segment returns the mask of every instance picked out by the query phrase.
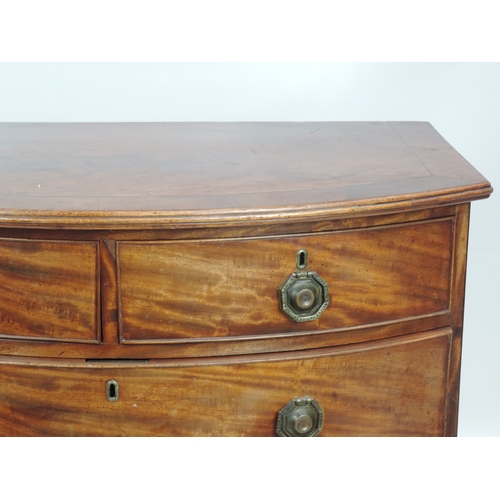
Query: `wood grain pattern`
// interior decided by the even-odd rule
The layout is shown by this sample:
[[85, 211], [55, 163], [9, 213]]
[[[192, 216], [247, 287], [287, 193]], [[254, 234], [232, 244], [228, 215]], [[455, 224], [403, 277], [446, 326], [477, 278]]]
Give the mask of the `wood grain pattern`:
[[[263, 436], [275, 436], [276, 414], [292, 397], [308, 395], [316, 398], [325, 410], [324, 436], [367, 436], [374, 435], [397, 436], [443, 436], [443, 416], [451, 330], [446, 329], [356, 346], [258, 357], [224, 358], [178, 362], [167, 361], [164, 367], [58, 368], [0, 364], [0, 431], [3, 435], [108, 436], [134, 435]], [[118, 381], [120, 397], [115, 403], [105, 399], [105, 383], [111, 379]]]
[[294, 123], [218, 123], [0, 124], [0, 225], [17, 227], [130, 228], [254, 224], [271, 221], [324, 219], [397, 212], [486, 198], [491, 192], [490, 184], [427, 123], [411, 122], [298, 122]]
[[467, 253], [467, 248], [469, 229], [470, 204], [457, 206], [457, 220], [455, 226], [455, 244], [453, 264], [453, 277], [452, 281], [451, 310], [450, 324], [453, 329], [453, 336], [450, 357], [450, 365], [448, 377], [445, 422], [446, 436], [457, 436], [458, 426], [459, 392], [463, 334], [463, 320], [465, 296], [465, 288]]
[[102, 291], [101, 296], [101, 309], [100, 314], [101, 318], [102, 340], [104, 344], [112, 344], [118, 342], [118, 321], [117, 298], [117, 285], [116, 272], [115, 251], [116, 241], [104, 240], [100, 242], [101, 270], [101, 280], [100, 282]]
[[57, 228], [40, 228], [34, 227], [28, 228], [0, 227], [0, 237], [19, 239], [33, 239], [79, 241], [144, 241], [185, 240], [251, 237], [295, 234], [314, 233], [347, 229], [356, 229], [449, 217], [455, 217], [455, 206], [443, 206], [420, 210], [404, 211], [397, 213], [350, 218], [310, 220], [299, 222], [280, 221], [276, 223], [240, 225], [218, 227], [211, 225], [193, 228], [180, 227], [176, 228], [146, 228], [130, 230], [124, 229], [96, 229], [100, 224], [96, 221], [96, 228], [74, 230]]
[[[469, 208], [470, 201], [490, 196], [491, 185], [427, 123], [411, 122], [303, 123], [202, 123], [0, 124], [0, 435], [19, 436], [189, 436], [274, 436], [277, 411], [295, 396], [314, 396], [325, 409], [324, 436], [429, 436], [456, 435], [457, 427]], [[302, 247], [309, 251], [308, 271], [315, 271], [329, 283], [331, 304], [317, 321], [296, 324], [279, 310], [278, 287], [295, 271], [296, 253]], [[105, 385], [110, 378], [120, 382], [120, 399], [112, 403], [105, 398]]]
[[87, 359], [119, 360], [124, 359], [144, 359], [154, 362], [165, 359], [193, 358], [211, 356], [228, 356], [250, 354], [285, 352], [298, 350], [347, 345], [388, 338], [444, 327], [450, 324], [450, 314], [444, 314], [409, 320], [401, 320], [386, 324], [366, 327], [333, 330], [325, 332], [311, 331], [300, 332], [291, 336], [266, 338], [253, 338], [246, 340], [224, 337], [224, 342], [202, 341], [193, 338], [190, 342], [183, 341], [163, 344], [110, 343], [94, 344], [66, 343], [62, 345], [56, 342], [30, 341], [0, 340], [0, 354], [11, 356], [28, 361], [35, 358], [39, 364], [41, 356], [47, 365], [63, 366]]
[[[174, 339], [240, 337], [254, 338], [305, 331], [319, 331], [442, 313], [448, 311], [452, 238], [452, 219], [418, 223], [359, 231], [349, 231], [277, 238], [147, 243], [118, 242], [117, 249], [119, 280], [119, 310], [122, 340], [126, 342], [165, 341]], [[331, 303], [318, 320], [301, 323], [293, 322], [279, 310], [278, 288], [295, 271], [296, 253], [301, 247], [309, 250], [309, 270], [316, 271], [329, 285]]]
[[99, 342], [99, 298], [98, 277], [99, 261], [97, 244], [92, 242], [84, 243], [57, 241], [0, 239], [0, 337], [7, 338], [52, 340], [86, 342]]

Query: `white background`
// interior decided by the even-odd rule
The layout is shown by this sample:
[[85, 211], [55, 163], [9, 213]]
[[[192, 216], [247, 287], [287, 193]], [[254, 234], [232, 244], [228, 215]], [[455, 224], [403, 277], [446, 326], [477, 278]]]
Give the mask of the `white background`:
[[[422, 0], [416, 3], [389, 0], [367, 1], [278, 0], [230, 1], [86, 0], [0, 2], [0, 62], [0, 116], [0, 121], [393, 120], [427, 120], [497, 188], [490, 199], [476, 202], [472, 206], [459, 429], [459, 436], [500, 436], [500, 332], [496, 316], [500, 303], [500, 197], [500, 64], [482, 61], [500, 61], [498, 14], [492, 1], [457, 2]], [[0, 473], [7, 499], [50, 491], [51, 498], [130, 498], [153, 496], [246, 498], [295, 497], [389, 498], [498, 497], [498, 439], [437, 440], [399, 439], [364, 440], [339, 438], [332, 440], [93, 440], [1, 440]], [[155, 64], [111, 64], [106, 61], [169, 61]]]

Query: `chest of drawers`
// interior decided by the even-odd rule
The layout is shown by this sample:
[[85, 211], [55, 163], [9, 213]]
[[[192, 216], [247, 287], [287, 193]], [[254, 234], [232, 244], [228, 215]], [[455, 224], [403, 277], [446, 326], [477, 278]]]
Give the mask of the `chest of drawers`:
[[128, 436], [363, 436], [456, 435], [469, 211], [471, 201], [488, 197], [492, 190], [488, 182], [428, 124], [411, 122], [335, 123], [303, 123], [0, 124], [0, 435]]

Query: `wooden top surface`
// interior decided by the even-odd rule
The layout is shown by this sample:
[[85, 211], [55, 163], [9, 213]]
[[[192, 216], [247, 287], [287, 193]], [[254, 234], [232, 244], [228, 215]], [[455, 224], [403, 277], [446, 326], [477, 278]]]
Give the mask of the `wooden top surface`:
[[301, 220], [392, 212], [474, 200], [487, 197], [492, 191], [489, 183], [426, 122], [249, 122], [245, 123], [0, 123], [0, 226], [111, 227], [160, 227], [184, 225], [248, 223], [252, 221]]

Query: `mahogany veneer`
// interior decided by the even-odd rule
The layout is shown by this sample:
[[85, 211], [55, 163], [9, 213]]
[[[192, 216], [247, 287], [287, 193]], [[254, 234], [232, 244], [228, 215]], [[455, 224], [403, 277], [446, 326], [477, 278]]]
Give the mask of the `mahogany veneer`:
[[423, 436], [456, 435], [467, 244], [470, 201], [490, 196], [492, 186], [426, 122], [370, 123], [226, 123], [0, 124], [0, 434], [87, 436], [112, 435], [353, 435]]

